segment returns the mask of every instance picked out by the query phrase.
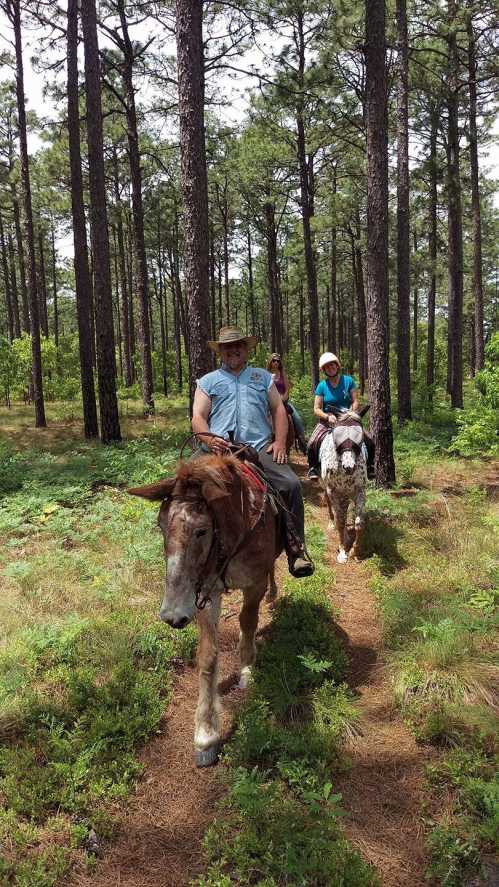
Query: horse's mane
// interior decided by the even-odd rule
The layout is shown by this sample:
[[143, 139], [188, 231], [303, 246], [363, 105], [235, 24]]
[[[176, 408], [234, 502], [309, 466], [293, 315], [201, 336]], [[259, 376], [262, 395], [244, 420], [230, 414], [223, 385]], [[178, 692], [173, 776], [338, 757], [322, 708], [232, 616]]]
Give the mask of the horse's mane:
[[200, 487], [208, 481], [226, 489], [233, 483], [235, 474], [245, 483], [246, 479], [239, 460], [230, 455], [222, 456], [215, 454], [208, 454], [202, 457], [183, 462], [178, 465], [176, 477], [180, 485], [188, 487], [196, 486]]

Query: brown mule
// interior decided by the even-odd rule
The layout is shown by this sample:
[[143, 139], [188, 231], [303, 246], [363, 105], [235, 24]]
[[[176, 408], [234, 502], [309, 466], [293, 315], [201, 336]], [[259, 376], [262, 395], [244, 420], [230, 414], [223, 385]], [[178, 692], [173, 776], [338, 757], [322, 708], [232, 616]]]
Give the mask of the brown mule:
[[196, 616], [199, 627], [198, 665], [199, 669], [199, 695], [195, 721], [196, 765], [208, 766], [217, 762], [220, 748], [219, 705], [217, 685], [217, 638], [222, 592], [230, 587], [243, 590], [243, 602], [240, 614], [240, 645], [241, 673], [239, 687], [246, 688], [255, 658], [255, 638], [260, 604], [269, 585], [269, 598], [274, 599], [277, 591], [274, 578], [274, 564], [280, 550], [276, 518], [266, 496], [264, 487], [245, 464], [231, 456], [208, 455], [180, 465], [176, 476], [151, 485], [130, 489], [128, 493], [161, 502], [158, 521], [164, 537], [165, 556], [167, 561], [166, 586], [160, 613], [161, 619], [175, 628], [183, 628]]

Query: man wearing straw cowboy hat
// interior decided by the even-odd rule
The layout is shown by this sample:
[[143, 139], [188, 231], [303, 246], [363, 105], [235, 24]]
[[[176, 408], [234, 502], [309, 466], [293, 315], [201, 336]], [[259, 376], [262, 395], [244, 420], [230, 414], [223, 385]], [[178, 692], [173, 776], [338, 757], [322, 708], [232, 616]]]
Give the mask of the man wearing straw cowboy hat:
[[288, 425], [287, 414], [269, 371], [247, 365], [248, 352], [257, 342], [256, 336], [246, 336], [235, 326], [221, 327], [217, 341], [208, 341], [209, 348], [221, 356], [222, 364], [220, 368], [201, 377], [198, 381], [194, 399], [192, 425], [193, 433], [210, 432], [217, 437], [210, 439], [210, 448], [219, 454], [227, 450], [231, 440], [250, 445], [256, 449], [262, 466], [269, 481], [283, 497], [294, 519], [294, 528], [299, 539], [298, 550], [288, 551], [289, 570], [298, 578], [313, 574], [314, 567], [305, 552], [304, 537], [304, 509], [300, 481], [287, 463], [286, 440]]

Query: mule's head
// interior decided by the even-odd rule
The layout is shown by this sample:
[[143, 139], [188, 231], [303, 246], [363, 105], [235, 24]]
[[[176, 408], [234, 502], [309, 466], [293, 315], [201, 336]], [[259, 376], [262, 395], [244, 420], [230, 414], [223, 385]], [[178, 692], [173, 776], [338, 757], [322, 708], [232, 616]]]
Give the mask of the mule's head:
[[[180, 467], [176, 477], [166, 479], [155, 484], [128, 490], [130, 494], [161, 502], [158, 523], [163, 535], [165, 555], [167, 563], [165, 589], [159, 617], [174, 628], [184, 628], [195, 616], [197, 599], [202, 596], [203, 586], [211, 586], [216, 579], [219, 551], [224, 542], [230, 545], [230, 532], [232, 523], [237, 533], [237, 518], [230, 523], [230, 516], [227, 512], [230, 493], [222, 475], [214, 470], [210, 473], [201, 470], [203, 460], [199, 459]], [[221, 457], [205, 457], [213, 461]], [[225, 531], [225, 521], [228, 525]]]
[[358, 460], [362, 453], [363, 430], [360, 422], [339, 422], [334, 427], [333, 431], [334, 441], [338, 463], [338, 467], [342, 469], [346, 474], [352, 474], [354, 470]]

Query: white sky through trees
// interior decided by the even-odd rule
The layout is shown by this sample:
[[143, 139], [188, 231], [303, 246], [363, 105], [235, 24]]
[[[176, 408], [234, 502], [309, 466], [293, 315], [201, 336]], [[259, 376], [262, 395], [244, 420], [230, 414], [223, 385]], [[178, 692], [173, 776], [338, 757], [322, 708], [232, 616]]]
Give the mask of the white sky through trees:
[[[25, 91], [28, 110], [35, 111], [43, 128], [44, 121], [53, 121], [65, 114], [65, 108], [59, 108], [49, 96], [45, 95], [45, 87], [54, 79], [53, 71], [41, 72], [34, 70], [30, 57], [38, 55], [38, 32], [32, 25], [23, 32]], [[228, 125], [236, 125], [243, 120], [249, 103], [248, 92], [257, 82], [255, 76], [233, 73], [216, 74], [218, 87], [224, 97], [224, 102], [217, 102], [214, 112], [217, 118]], [[490, 142], [479, 145], [480, 171], [489, 178], [499, 179], [499, 116], [495, 121]], [[247, 52], [234, 66], [244, 70], [266, 69], [269, 74], [270, 70], [265, 60], [265, 52], [271, 42], [275, 52], [276, 36], [258, 39], [258, 49]], [[12, 28], [4, 13], [0, 10], [0, 52], [12, 51]], [[73, 243], [72, 232], [68, 231], [64, 236], [58, 236], [57, 245], [59, 256], [68, 258], [73, 256]], [[28, 142], [30, 153], [34, 153], [44, 145], [38, 133], [28, 130]], [[138, 102], [149, 98], [149, 91], [143, 79], [136, 78]], [[421, 153], [417, 138], [413, 133], [410, 143], [410, 157], [421, 159]], [[14, 71], [6, 65], [0, 65], [0, 82], [14, 78]], [[57, 76], [60, 83], [65, 85], [66, 65]], [[147, 22], [147, 39], [154, 35], [154, 28]], [[159, 37], [165, 38], [160, 24], [154, 23]], [[495, 206], [499, 206], [499, 186], [494, 195]], [[134, 39], [141, 36], [140, 29], [134, 28]], [[65, 51], [65, 43], [61, 42], [61, 57]], [[80, 61], [80, 71], [83, 72], [83, 57]], [[172, 53], [175, 46], [172, 40]], [[101, 44], [105, 43], [100, 36]]]

